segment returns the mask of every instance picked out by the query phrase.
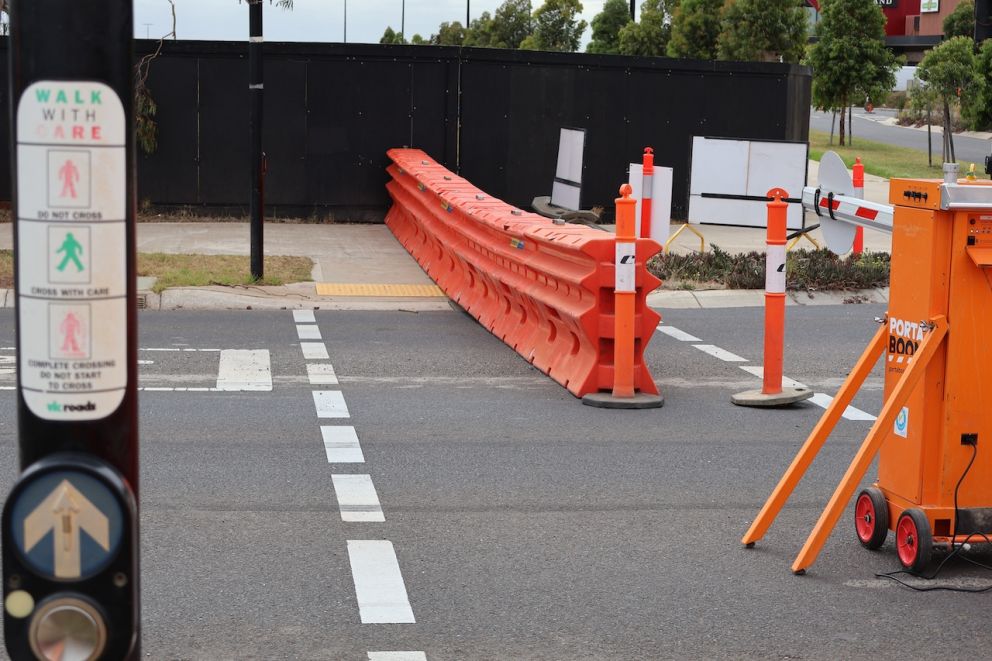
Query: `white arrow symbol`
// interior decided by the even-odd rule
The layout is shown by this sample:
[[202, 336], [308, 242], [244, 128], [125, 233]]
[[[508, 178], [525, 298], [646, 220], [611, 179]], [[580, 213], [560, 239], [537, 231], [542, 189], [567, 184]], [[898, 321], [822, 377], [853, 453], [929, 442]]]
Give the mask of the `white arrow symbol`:
[[109, 522], [106, 516], [67, 480], [63, 480], [43, 502], [24, 520], [24, 552], [28, 554], [49, 531], [54, 531], [55, 578], [68, 579], [79, 578], [81, 574], [80, 530], [85, 530], [102, 549], [110, 551], [109, 532]]

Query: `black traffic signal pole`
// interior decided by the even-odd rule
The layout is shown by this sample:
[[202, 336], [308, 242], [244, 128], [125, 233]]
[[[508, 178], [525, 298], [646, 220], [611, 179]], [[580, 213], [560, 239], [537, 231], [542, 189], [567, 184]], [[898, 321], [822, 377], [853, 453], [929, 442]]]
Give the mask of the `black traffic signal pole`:
[[249, 123], [251, 151], [250, 196], [251, 249], [250, 265], [252, 277], [257, 280], [263, 278], [263, 253], [264, 175], [262, 143], [263, 101], [264, 90], [263, 83], [263, 23], [262, 0], [249, 0], [250, 20], [249, 65]]
[[10, 12], [10, 83], [17, 318], [19, 458], [22, 474], [5, 502], [2, 522], [3, 612], [5, 645], [12, 659], [44, 657], [69, 642], [77, 649], [90, 649], [103, 660], [140, 658], [140, 607], [138, 537], [138, 451], [133, 88], [133, 9], [131, 0], [14, 0]]

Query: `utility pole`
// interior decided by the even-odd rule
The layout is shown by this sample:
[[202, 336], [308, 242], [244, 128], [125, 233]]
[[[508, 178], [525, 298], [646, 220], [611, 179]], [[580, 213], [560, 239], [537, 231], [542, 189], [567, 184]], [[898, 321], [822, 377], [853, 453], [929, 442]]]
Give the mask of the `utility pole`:
[[133, 0], [14, 0], [11, 9], [9, 91], [13, 115], [11, 125], [17, 313], [17, 419], [20, 477], [5, 501], [2, 519], [2, 596], [5, 645], [11, 659], [57, 658], [135, 660], [141, 657], [138, 489], [138, 442], [133, 85]]
[[344, 18], [343, 27], [344, 33], [343, 42], [347, 44], [347, 0], [344, 0]]
[[630, 11], [631, 21], [635, 21], [635, 0], [631, 0], [630, 3]]
[[405, 0], [402, 0], [401, 9], [401, 36], [405, 42]]
[[470, 0], [466, 0], [466, 21], [465, 26], [466, 30], [467, 30], [470, 24]]
[[264, 275], [263, 259], [264, 233], [263, 217], [264, 213], [264, 172], [262, 144], [263, 102], [264, 89], [263, 78], [263, 23], [262, 0], [249, 0], [250, 18], [249, 63], [249, 111], [250, 155], [250, 266], [252, 278], [259, 281]]

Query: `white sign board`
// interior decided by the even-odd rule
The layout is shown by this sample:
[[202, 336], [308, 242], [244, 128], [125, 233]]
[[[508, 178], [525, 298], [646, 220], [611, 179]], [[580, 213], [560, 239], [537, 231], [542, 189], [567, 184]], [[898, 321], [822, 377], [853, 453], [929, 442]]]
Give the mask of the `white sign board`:
[[555, 179], [552, 187], [551, 204], [566, 209], [577, 211], [580, 207], [585, 131], [581, 129], [561, 128], [560, 133], [558, 156]]
[[[791, 197], [799, 198], [805, 186], [808, 152], [806, 143], [798, 143], [705, 138], [693, 137], [690, 181], [689, 222], [766, 228], [767, 220], [766, 201], [745, 198], [763, 198], [771, 188], [784, 188]], [[787, 214], [788, 229], [801, 229], [803, 224], [802, 204], [790, 204]]]
[[939, 0], [921, 0], [920, 9], [921, 14], [924, 13], [938, 13], [940, 8]]
[[[655, 165], [653, 178], [650, 231], [650, 238], [663, 245], [668, 241], [671, 218], [673, 169]], [[633, 189], [632, 196], [637, 201], [635, 213], [636, 237], [642, 237], [641, 221], [642, 217], [641, 205], [643, 182], [643, 165], [639, 163], [630, 163], [629, 168], [629, 182]]]
[[17, 106], [18, 262], [19, 287], [17, 304], [20, 329], [20, 386], [25, 402], [33, 413], [43, 419], [65, 421], [103, 419], [115, 411], [123, 400], [127, 383], [126, 172], [126, 116], [120, 100], [111, 88], [99, 82], [41, 81], [27, 87]]

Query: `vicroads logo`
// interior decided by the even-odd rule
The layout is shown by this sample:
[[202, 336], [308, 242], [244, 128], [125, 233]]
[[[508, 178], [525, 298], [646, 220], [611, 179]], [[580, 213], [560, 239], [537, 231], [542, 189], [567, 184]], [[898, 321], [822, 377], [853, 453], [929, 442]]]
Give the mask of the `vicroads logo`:
[[96, 411], [96, 404], [92, 402], [88, 402], [85, 404], [63, 404], [56, 401], [52, 401], [46, 406], [49, 412], [75, 412]]

